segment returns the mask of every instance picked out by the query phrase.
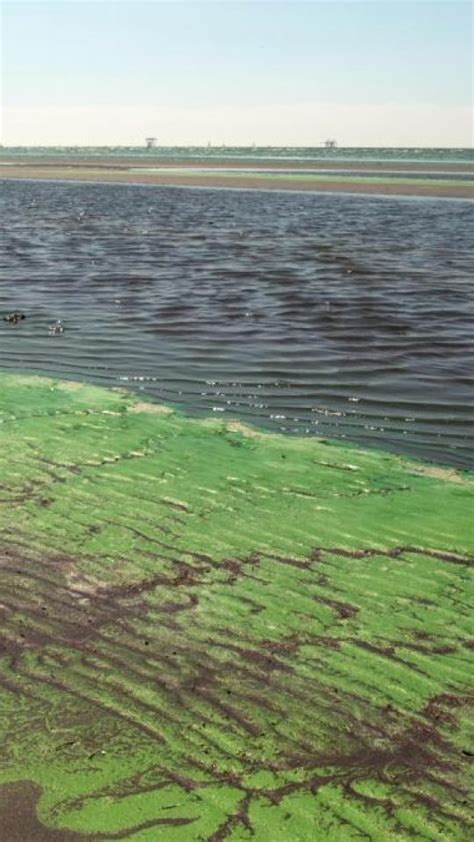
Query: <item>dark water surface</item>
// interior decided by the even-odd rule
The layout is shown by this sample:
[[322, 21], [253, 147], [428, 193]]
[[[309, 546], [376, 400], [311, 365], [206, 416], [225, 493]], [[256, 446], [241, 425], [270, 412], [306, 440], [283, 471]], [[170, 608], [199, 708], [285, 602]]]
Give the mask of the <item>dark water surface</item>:
[[[473, 446], [472, 426], [473, 368], [472, 340], [474, 247], [472, 235], [473, 205], [463, 201], [362, 197], [342, 195], [7, 181], [0, 184], [1, 242], [0, 311], [22, 310], [28, 318], [15, 326], [0, 322], [0, 369], [26, 370], [129, 387], [185, 407], [187, 413], [235, 417], [285, 433], [338, 437], [457, 466], [472, 466]], [[64, 334], [50, 335], [47, 326], [58, 318], [65, 322]]]

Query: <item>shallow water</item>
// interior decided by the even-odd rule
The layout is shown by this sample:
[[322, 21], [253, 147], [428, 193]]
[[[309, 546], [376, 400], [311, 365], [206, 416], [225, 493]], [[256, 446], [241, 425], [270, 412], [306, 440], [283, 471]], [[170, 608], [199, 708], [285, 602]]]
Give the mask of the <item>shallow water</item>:
[[371, 169], [367, 166], [363, 169], [354, 168], [350, 170], [321, 168], [273, 168], [269, 167], [261, 168], [253, 166], [247, 169], [241, 165], [237, 167], [213, 167], [209, 165], [205, 167], [194, 166], [179, 167], [167, 166], [154, 166], [144, 167], [142, 163], [140, 167], [131, 167], [130, 172], [142, 173], [147, 172], [152, 173], [179, 174], [194, 175], [192, 174], [221, 175], [237, 174], [241, 177], [246, 176], [254, 178], [256, 174], [284, 176], [296, 176], [301, 177], [319, 175], [327, 179], [329, 175], [336, 175], [338, 179], [369, 178], [367, 179], [380, 178], [394, 180], [400, 179], [438, 181], [466, 182], [474, 184], [474, 173], [468, 170], [461, 172], [453, 172], [440, 170], [432, 172], [427, 172], [416, 170], [389, 170]]
[[31, 158], [55, 158], [80, 159], [97, 157], [113, 160], [121, 157], [154, 160], [179, 161], [201, 159], [237, 159], [256, 161], [339, 161], [355, 161], [366, 162], [377, 161], [419, 163], [429, 162], [438, 163], [464, 163], [472, 165], [474, 158], [472, 148], [358, 147], [344, 147], [328, 148], [321, 142], [312, 147], [299, 146], [295, 147], [217, 146], [158, 146], [149, 150], [144, 146], [60, 147], [1, 147], [0, 157], [15, 158], [26, 161]]
[[[473, 394], [472, 325], [473, 205], [465, 201], [419, 200], [334, 195], [88, 184], [6, 182], [1, 185], [2, 252], [0, 286], [0, 312], [22, 310], [27, 318], [15, 326], [0, 322], [0, 368], [28, 370], [132, 388], [185, 407], [188, 413], [236, 417], [285, 433], [339, 437], [457, 466], [472, 466], [473, 444], [470, 405]], [[65, 332], [50, 336], [48, 326], [57, 319], [64, 320]]]

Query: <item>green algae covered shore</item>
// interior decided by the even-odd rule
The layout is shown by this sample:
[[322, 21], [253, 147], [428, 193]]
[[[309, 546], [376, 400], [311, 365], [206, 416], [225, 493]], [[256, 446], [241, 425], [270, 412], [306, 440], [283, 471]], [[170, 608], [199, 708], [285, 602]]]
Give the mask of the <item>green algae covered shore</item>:
[[278, 842], [363, 840], [467, 840], [470, 831], [469, 768], [474, 753], [472, 676], [474, 641], [472, 595], [474, 478], [397, 457], [316, 440], [265, 434], [223, 419], [193, 420], [125, 392], [40, 378], [0, 374], [0, 828], [10, 828], [9, 840], [83, 840]]

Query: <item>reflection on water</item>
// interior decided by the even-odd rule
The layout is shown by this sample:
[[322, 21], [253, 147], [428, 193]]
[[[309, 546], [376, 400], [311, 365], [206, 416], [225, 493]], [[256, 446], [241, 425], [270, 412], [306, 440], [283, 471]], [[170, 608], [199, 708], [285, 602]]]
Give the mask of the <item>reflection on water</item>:
[[[3, 248], [0, 283], [0, 312], [23, 311], [27, 317], [16, 325], [0, 322], [0, 367], [43, 372], [133, 388], [186, 407], [186, 412], [236, 416], [284, 433], [338, 437], [466, 467], [473, 450], [468, 426], [473, 377], [469, 352], [472, 311], [472, 204], [456, 201], [383, 199], [349, 196], [179, 189], [136, 186], [3, 182], [0, 197]], [[48, 328], [60, 319], [65, 329], [56, 333]]]

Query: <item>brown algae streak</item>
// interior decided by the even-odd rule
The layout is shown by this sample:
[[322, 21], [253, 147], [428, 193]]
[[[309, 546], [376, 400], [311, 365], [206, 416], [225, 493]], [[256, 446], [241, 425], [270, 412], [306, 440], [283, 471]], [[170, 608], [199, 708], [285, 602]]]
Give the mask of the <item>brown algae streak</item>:
[[0, 685], [1, 727], [0, 783], [15, 795], [24, 792], [20, 814], [39, 840], [182, 840], [342, 840], [467, 839], [469, 818], [468, 765], [473, 753], [472, 686], [474, 635], [472, 606], [473, 540], [471, 525], [473, 476], [424, 476], [419, 463], [311, 439], [266, 434], [216, 419], [201, 421], [159, 411], [124, 392], [36, 377], [2, 376], [0, 380]]

